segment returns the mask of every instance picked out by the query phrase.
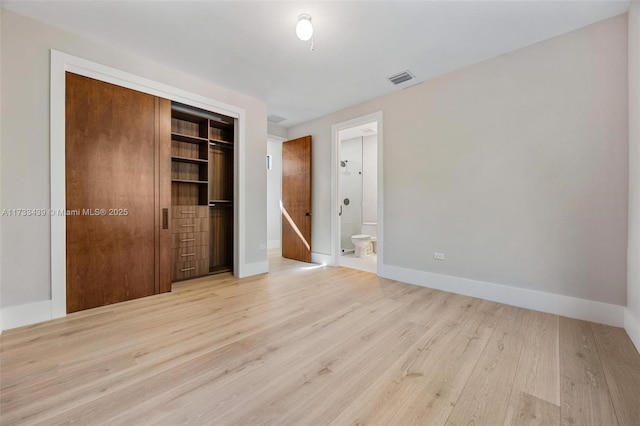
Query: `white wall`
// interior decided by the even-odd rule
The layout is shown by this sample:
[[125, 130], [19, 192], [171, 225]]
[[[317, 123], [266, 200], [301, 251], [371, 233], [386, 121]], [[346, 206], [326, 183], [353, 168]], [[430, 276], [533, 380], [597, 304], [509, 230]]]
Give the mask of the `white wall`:
[[267, 155], [272, 155], [272, 169], [267, 171], [267, 244], [268, 248], [277, 248], [281, 247], [281, 222], [282, 216], [280, 207], [280, 203], [282, 195], [282, 142], [273, 140], [267, 140]]
[[635, 1], [631, 4], [628, 16], [629, 32], [629, 47], [628, 52], [629, 66], [628, 70], [629, 92], [629, 218], [627, 284], [627, 307], [625, 315], [625, 328], [640, 352], [640, 3]]
[[273, 169], [267, 172], [267, 248], [277, 248], [281, 247], [281, 221], [282, 217], [280, 207], [282, 184], [282, 141], [288, 140], [288, 129], [268, 121], [267, 127], [269, 139], [267, 145], [267, 154], [272, 155], [273, 161]]
[[[628, 193], [627, 18], [622, 15], [472, 66], [424, 83], [288, 129], [290, 138], [311, 134], [313, 139], [313, 252], [331, 254], [330, 227], [331, 125], [382, 110], [384, 115], [384, 263], [410, 271], [424, 271], [443, 276], [470, 278], [472, 283], [492, 283], [618, 305], [626, 305], [626, 268]], [[446, 253], [446, 261], [433, 261], [434, 251]]]
[[377, 172], [378, 167], [377, 162], [377, 135], [370, 135], [362, 137], [362, 161], [363, 165], [362, 186], [363, 195], [362, 210], [362, 223], [373, 224], [377, 224], [377, 209], [378, 205], [377, 198], [378, 193], [377, 182], [378, 179]]
[[288, 129], [282, 127], [276, 124], [269, 122], [267, 124], [267, 128], [268, 134], [275, 137], [284, 139], [284, 140], [288, 139]]
[[[0, 160], [2, 157], [2, 153], [1, 149], [2, 145], [2, 102], [0, 102]], [[0, 212], [4, 205], [2, 201], [2, 181], [1, 160], [0, 163]], [[3, 10], [0, 6], [0, 53], [2, 50], [2, 18]], [[0, 101], [2, 98], [2, 69], [1, 54], [0, 57]], [[2, 288], [2, 263], [0, 260], [0, 288]], [[3, 324], [1, 312], [0, 313], [0, 333], [2, 333], [3, 328]], [[0, 237], [0, 259], [2, 258], [2, 242]], [[2, 220], [0, 216], [0, 235], [2, 235]], [[2, 305], [2, 294], [1, 290], [0, 291], [0, 308]]]
[[[2, 84], [1, 103], [3, 122], [1, 133], [1, 202], [3, 208], [46, 208], [50, 205], [49, 154], [49, 81], [50, 75], [49, 50], [54, 49], [246, 109], [246, 169], [242, 172], [246, 183], [246, 262], [260, 264], [266, 262], [266, 251], [258, 249], [260, 244], [266, 244], [266, 171], [264, 167], [267, 131], [265, 102], [215, 85], [142, 58], [122, 52], [40, 23], [3, 9], [1, 20], [2, 60]], [[0, 244], [11, 249], [3, 251], [0, 265], [1, 295], [2, 308], [50, 300], [50, 218], [13, 218], [2, 217]]]

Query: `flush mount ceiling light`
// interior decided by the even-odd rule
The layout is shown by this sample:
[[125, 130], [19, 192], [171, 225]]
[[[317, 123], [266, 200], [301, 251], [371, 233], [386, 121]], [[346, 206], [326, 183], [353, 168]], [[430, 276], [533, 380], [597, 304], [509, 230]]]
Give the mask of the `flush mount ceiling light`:
[[299, 39], [303, 41], [307, 41], [311, 39], [313, 35], [313, 26], [311, 22], [311, 15], [303, 13], [298, 16], [298, 21], [296, 27], [296, 34]]

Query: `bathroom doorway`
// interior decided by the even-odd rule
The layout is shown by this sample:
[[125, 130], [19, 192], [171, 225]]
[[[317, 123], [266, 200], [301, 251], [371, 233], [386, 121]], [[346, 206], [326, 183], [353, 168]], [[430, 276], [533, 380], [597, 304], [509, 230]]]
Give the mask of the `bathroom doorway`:
[[334, 255], [336, 265], [377, 273], [381, 249], [380, 215], [381, 175], [380, 159], [381, 135], [381, 112], [334, 126], [335, 150], [335, 201], [336, 211], [334, 239]]

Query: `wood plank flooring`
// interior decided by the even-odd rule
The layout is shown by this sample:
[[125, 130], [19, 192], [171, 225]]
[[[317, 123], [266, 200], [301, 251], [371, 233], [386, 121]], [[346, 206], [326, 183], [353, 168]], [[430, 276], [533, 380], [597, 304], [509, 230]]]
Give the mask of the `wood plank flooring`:
[[87, 425], [199, 424], [376, 425], [640, 425], [640, 356], [623, 330], [386, 280], [366, 272], [305, 264], [277, 257], [271, 259], [271, 273], [239, 280], [227, 274], [175, 284], [173, 292], [72, 314], [65, 318], [5, 332], [0, 336], [0, 424]]

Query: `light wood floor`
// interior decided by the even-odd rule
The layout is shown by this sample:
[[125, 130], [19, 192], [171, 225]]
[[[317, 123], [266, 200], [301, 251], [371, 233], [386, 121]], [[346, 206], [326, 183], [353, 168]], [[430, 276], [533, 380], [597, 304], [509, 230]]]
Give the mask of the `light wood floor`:
[[60, 320], [4, 332], [0, 337], [1, 369], [0, 424], [11, 424], [245, 424], [322, 425], [326, 424], [455, 425], [640, 425], [640, 357], [623, 330], [381, 279], [370, 273], [275, 260], [270, 274], [239, 280], [228, 275], [177, 284], [171, 293], [77, 313]]

